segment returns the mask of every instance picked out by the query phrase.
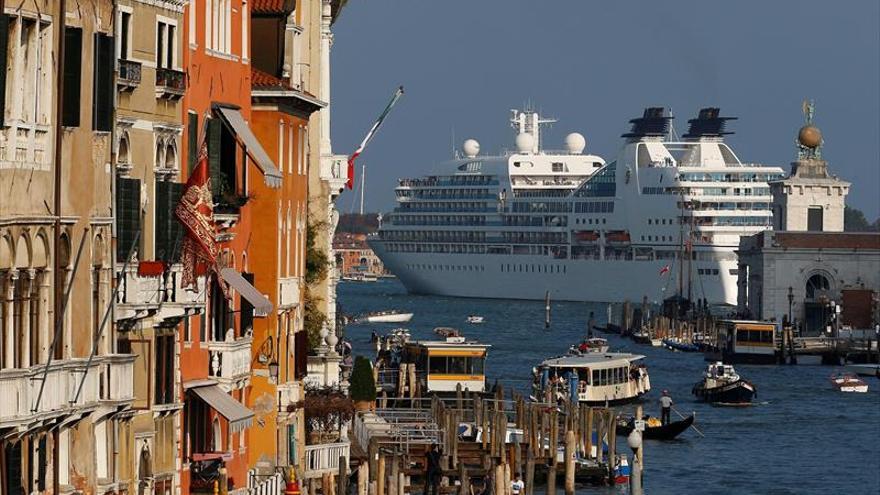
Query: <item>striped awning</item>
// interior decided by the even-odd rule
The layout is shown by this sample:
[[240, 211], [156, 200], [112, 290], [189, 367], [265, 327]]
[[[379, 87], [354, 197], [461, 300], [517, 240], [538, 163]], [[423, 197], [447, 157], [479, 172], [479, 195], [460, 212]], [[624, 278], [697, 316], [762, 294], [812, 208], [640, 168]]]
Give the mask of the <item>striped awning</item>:
[[252, 425], [254, 416], [254, 412], [244, 406], [225, 392], [217, 385], [208, 385], [189, 389], [218, 413], [229, 421], [230, 430], [236, 432], [240, 431]]
[[232, 268], [229, 267], [221, 269], [220, 274], [223, 279], [236, 291], [252, 305], [256, 314], [267, 315], [271, 313], [273, 309], [272, 303], [238, 272]]
[[217, 105], [215, 105], [215, 109], [224, 122], [227, 124], [234, 133], [247, 153], [263, 174], [265, 182], [269, 187], [281, 187], [282, 176], [278, 169], [248, 125], [241, 114], [238, 109]]

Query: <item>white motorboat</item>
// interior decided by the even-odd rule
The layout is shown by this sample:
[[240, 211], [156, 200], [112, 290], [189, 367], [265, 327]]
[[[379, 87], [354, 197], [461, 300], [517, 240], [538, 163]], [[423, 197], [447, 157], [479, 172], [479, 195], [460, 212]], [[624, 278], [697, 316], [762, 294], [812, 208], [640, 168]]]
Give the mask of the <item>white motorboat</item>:
[[830, 377], [832, 384], [841, 392], [845, 392], [864, 393], [868, 392], [868, 384], [855, 375], [847, 373], [838, 373]]
[[467, 318], [467, 323], [472, 324], [480, 324], [484, 323], [484, 318], [483, 316], [475, 315], [469, 315]]
[[413, 313], [406, 313], [394, 310], [395, 311], [386, 311], [370, 313], [359, 319], [360, 322], [375, 323], [405, 323], [410, 321], [413, 316]]

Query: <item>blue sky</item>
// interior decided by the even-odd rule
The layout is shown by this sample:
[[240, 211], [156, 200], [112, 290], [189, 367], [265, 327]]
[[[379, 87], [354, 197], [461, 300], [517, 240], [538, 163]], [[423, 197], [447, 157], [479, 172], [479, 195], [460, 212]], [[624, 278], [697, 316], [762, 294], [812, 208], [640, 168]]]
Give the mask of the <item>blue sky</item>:
[[[513, 135], [507, 121], [510, 108], [520, 108], [527, 102], [560, 121], [543, 135], [546, 148], [559, 148], [567, 132], [578, 131], [587, 136], [587, 150], [612, 160], [622, 143], [620, 136], [647, 105], [671, 107], [680, 133], [701, 106], [720, 106], [724, 115], [740, 117], [729, 126], [737, 133], [728, 138], [741, 160], [782, 166], [787, 171], [795, 154], [794, 137], [803, 120], [800, 103], [806, 97], [816, 100], [815, 122], [825, 135], [824, 153], [834, 173], [854, 184], [848, 201], [872, 219], [880, 216], [880, 3], [875, 0], [845, 2], [740, 0], [733, 2], [682, 1], [634, 2], [490, 0], [350, 0], [333, 29], [335, 38], [332, 53], [332, 131], [334, 152], [348, 154], [353, 150], [399, 84], [407, 91], [359, 162], [367, 165], [366, 208], [373, 211], [392, 208], [396, 178], [423, 175], [451, 155], [453, 128], [457, 148], [466, 137], [478, 138], [485, 153], [512, 146]], [[347, 192], [339, 201], [340, 210], [348, 212], [352, 198]]]

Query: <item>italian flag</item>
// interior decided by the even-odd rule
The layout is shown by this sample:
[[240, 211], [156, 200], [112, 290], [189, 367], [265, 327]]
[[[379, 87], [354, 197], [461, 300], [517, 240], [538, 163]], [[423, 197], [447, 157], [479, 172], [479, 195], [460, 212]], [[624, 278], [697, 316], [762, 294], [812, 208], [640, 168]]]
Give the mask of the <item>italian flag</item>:
[[399, 86], [396, 90], [391, 99], [381, 114], [372, 126], [358, 147], [348, 158], [348, 174], [346, 186], [348, 189], [352, 189], [354, 184], [355, 164], [356, 158], [361, 154], [372, 139], [377, 131], [392, 108], [403, 94], [403, 86]]

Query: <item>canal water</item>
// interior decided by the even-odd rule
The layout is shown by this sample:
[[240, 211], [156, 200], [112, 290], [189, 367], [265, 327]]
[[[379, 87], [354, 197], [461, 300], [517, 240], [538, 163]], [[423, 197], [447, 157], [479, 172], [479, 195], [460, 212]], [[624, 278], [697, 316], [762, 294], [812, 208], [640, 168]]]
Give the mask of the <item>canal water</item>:
[[[745, 408], [721, 408], [695, 402], [690, 389], [699, 378], [706, 365], [700, 353], [679, 353], [637, 344], [627, 339], [606, 335], [613, 350], [645, 354], [653, 388], [643, 403], [647, 413], [659, 415], [657, 401], [662, 390], [667, 388], [681, 414], [696, 412], [696, 425], [705, 435], [704, 439], [691, 429], [673, 442], [645, 441], [645, 494], [771, 494], [880, 493], [880, 380], [868, 378], [870, 390], [867, 394], [842, 394], [832, 388], [828, 378], [835, 368], [824, 366], [736, 366], [739, 373], [757, 386], [757, 405]], [[487, 376], [524, 393], [529, 393], [531, 368], [545, 358], [564, 354], [569, 346], [584, 335], [589, 312], [594, 311], [597, 324], [604, 324], [606, 311], [604, 304], [553, 302], [551, 330], [544, 330], [544, 301], [520, 301], [409, 295], [396, 279], [383, 279], [374, 283], [340, 283], [338, 290], [339, 309], [347, 314], [396, 309], [415, 313], [411, 322], [405, 325], [416, 339], [435, 339], [432, 329], [441, 325], [459, 328], [467, 336], [492, 345], [487, 363]], [[354, 353], [374, 358], [374, 349], [369, 341], [372, 330], [384, 332], [394, 325], [351, 325], [346, 328], [346, 337], [352, 342]], [[583, 487], [577, 493], [616, 494], [628, 493], [626, 487], [603, 488]], [[469, 314], [483, 315], [487, 321], [481, 325], [468, 325], [465, 321]], [[618, 444], [628, 449], [622, 437]]]

